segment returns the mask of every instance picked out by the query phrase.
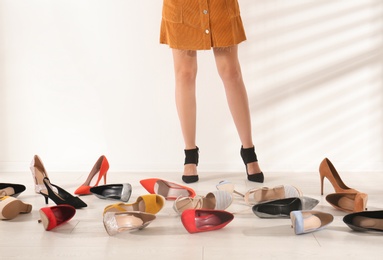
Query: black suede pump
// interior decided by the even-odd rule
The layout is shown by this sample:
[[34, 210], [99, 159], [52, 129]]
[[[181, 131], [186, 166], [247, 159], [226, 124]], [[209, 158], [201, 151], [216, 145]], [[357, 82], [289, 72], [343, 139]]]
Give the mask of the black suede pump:
[[[197, 147], [195, 147], [197, 148], [184, 150], [185, 154], [185, 160], [184, 165], [189, 164], [196, 164], [196, 166], [198, 166], [199, 156], [199, 148]], [[193, 183], [198, 181], [199, 179], [198, 175], [184, 175], [183, 174], [182, 179], [185, 183]]]
[[259, 161], [257, 159], [257, 157], [255, 151], [254, 146], [250, 148], [243, 148], [243, 146], [242, 145], [240, 153], [244, 163], [246, 167], [247, 179], [250, 181], [254, 182], [263, 183], [264, 181], [264, 177], [263, 172], [253, 174], [249, 174], [248, 171], [247, 164], [250, 163]]

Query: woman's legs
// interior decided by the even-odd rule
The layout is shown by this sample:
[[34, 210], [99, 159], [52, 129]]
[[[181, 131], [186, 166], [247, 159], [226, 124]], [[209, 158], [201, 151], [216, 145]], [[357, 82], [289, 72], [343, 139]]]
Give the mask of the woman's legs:
[[[196, 87], [197, 63], [197, 55], [196, 51], [189, 51], [173, 49], [173, 56], [175, 76], [175, 96], [178, 115], [180, 122], [186, 150], [192, 149], [196, 148]], [[183, 175], [187, 176], [192, 175], [197, 175], [197, 169], [196, 164], [184, 164], [184, 171]]]
[[[214, 54], [218, 71], [224, 85], [228, 104], [241, 141], [243, 148], [249, 148], [254, 146], [253, 143], [251, 131], [251, 120], [249, 108], [247, 92], [242, 77], [241, 70], [238, 58], [238, 45], [226, 48], [214, 48]], [[262, 172], [257, 162], [247, 163], [247, 168], [249, 175]]]

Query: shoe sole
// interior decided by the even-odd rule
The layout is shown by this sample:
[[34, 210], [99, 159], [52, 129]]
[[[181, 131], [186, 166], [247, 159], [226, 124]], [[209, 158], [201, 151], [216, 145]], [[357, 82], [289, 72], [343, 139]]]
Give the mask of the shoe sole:
[[47, 230], [49, 225], [49, 220], [46, 214], [41, 210], [39, 210], [40, 217], [41, 223], [42, 223], [45, 230]]
[[32, 208], [32, 205], [24, 203], [21, 201], [14, 198], [9, 198], [10, 202], [5, 205], [4, 206], [1, 210], [0, 218], [3, 219], [12, 219], [19, 215], [21, 213], [27, 213], [31, 212]]

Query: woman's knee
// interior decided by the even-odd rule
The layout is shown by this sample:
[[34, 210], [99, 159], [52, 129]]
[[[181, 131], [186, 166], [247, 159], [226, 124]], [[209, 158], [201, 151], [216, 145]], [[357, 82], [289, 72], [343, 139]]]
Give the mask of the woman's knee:
[[242, 74], [240, 69], [239, 66], [231, 65], [227, 65], [225, 66], [221, 66], [223, 67], [219, 68], [219, 74], [222, 80], [226, 82], [234, 82], [241, 81], [242, 79]]
[[197, 73], [197, 69], [191, 66], [181, 66], [183, 67], [178, 67], [175, 72], [177, 81], [186, 82], [195, 82]]

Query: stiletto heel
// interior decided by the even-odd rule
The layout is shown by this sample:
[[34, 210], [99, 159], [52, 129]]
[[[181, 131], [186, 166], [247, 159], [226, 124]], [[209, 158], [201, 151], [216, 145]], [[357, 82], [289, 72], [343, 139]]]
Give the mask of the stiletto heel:
[[324, 176], [321, 175], [320, 177], [321, 187], [321, 195], [323, 195], [324, 185]]
[[[196, 164], [196, 166], [198, 166], [199, 156], [199, 148], [197, 147], [194, 149], [192, 149], [184, 150], [185, 154], [185, 160], [184, 165], [189, 164]], [[184, 175], [183, 174], [182, 179], [185, 183], [193, 183], [198, 181], [199, 179], [198, 175]]]
[[[74, 193], [77, 195], [88, 195], [92, 194], [90, 190], [90, 188], [98, 186], [99, 183], [102, 178], [104, 179], [104, 186], [106, 183], [106, 178], [107, 172], [109, 169], [109, 165], [108, 161], [104, 155], [101, 155], [93, 167], [86, 180], [81, 186], [76, 189]], [[97, 180], [95, 184], [96, 185], [91, 185], [93, 178], [98, 174]]]
[[241, 147], [241, 151], [240, 153], [244, 163], [246, 167], [247, 178], [249, 181], [263, 183], [264, 181], [264, 176], [263, 172], [253, 174], [249, 174], [247, 164], [250, 163], [254, 162], [258, 162], [255, 152], [254, 146], [250, 148], [243, 148], [243, 146]]
[[326, 177], [329, 180], [333, 187], [336, 193], [359, 193], [358, 191], [345, 185], [340, 176], [333, 165], [328, 158], [325, 158], [321, 163], [319, 169], [321, 184], [321, 195], [323, 195], [324, 178]]
[[45, 204], [48, 204], [48, 200], [49, 196], [47, 194], [41, 193], [41, 195], [43, 195], [45, 200]]
[[[45, 185], [48, 192], [48, 194], [40, 193], [45, 197], [46, 205], [48, 202], [48, 197], [58, 205], [65, 204], [71, 205], [72, 206], [77, 209], [80, 208], [87, 207], [87, 204], [80, 199], [80, 198], [72, 196], [72, 195], [60, 187], [56, 185], [52, 184], [48, 178], [44, 178], [43, 180]], [[53, 190], [53, 186], [57, 191], [57, 192]]]
[[245, 197], [245, 195], [235, 190], [234, 185], [234, 184], [226, 180], [222, 180], [224, 181], [220, 181], [216, 186], [217, 189], [219, 190], [223, 190], [228, 192], [232, 194], [236, 194], [242, 197]]

